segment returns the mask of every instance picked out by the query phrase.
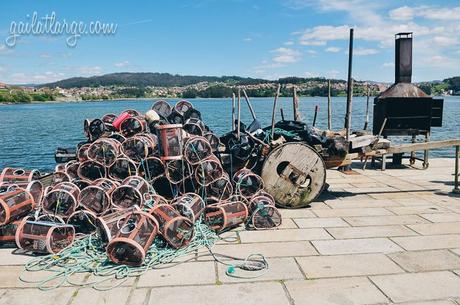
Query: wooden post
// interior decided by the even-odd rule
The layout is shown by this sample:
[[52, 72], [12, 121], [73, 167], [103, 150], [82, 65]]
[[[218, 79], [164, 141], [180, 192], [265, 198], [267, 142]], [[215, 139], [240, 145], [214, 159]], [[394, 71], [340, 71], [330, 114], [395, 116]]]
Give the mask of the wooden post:
[[364, 128], [362, 129], [367, 130], [369, 121], [369, 105], [370, 91], [368, 83], [366, 87], [367, 89], [367, 95], [366, 108], [366, 112]]
[[284, 121], [285, 121], [284, 113], [282, 108], [280, 108], [280, 114], [283, 122]]
[[274, 136], [275, 116], [277, 101], [278, 98], [280, 93], [280, 84], [278, 84], [276, 94], [274, 98], [274, 100], [272, 112], [271, 130], [271, 138], [272, 140]]
[[232, 129], [234, 132], [235, 128], [235, 102], [236, 96], [235, 98], [235, 93], [232, 93]]
[[345, 119], [346, 137], [347, 141], [349, 140], [351, 127], [351, 123], [352, 103], [353, 88], [352, 69], [353, 47], [353, 28], [350, 29], [349, 48], [348, 70], [347, 91], [347, 97], [346, 114]]
[[256, 120], [256, 115], [254, 111], [248, 96], [247, 95], [246, 91], [244, 90], [246, 89], [243, 89], [243, 93], [247, 104], [251, 113], [253, 120]]
[[241, 95], [241, 91], [242, 90], [238, 89], [237, 107], [237, 112], [238, 110], [237, 117], [237, 136], [238, 142], [240, 139], [240, 130], [241, 122], [240, 124], [241, 114], [241, 100], [240, 102]]
[[315, 108], [313, 121], [312, 126], [314, 127], [316, 123], [317, 115], [319, 110], [319, 106], [317, 105], [315, 105]]
[[297, 97], [296, 88], [297, 87], [293, 86], [293, 109], [294, 121], [299, 121], [298, 105], [298, 101]]
[[332, 113], [331, 96], [331, 82], [332, 81], [328, 80], [328, 130], [332, 130]]

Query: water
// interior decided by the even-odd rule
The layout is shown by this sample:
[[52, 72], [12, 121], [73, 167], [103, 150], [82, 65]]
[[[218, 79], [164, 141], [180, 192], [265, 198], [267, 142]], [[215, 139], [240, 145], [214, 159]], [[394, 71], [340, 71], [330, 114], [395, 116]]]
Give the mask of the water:
[[[34, 168], [46, 171], [55, 168], [54, 151], [56, 147], [73, 147], [79, 142], [84, 140], [83, 129], [83, 119], [88, 118], [98, 118], [107, 113], [113, 113], [118, 114], [125, 109], [131, 108], [144, 112], [150, 108], [154, 100], [133, 101], [128, 99], [119, 101], [60, 103], [13, 105], [0, 106], [0, 168], [7, 166]], [[230, 130], [231, 122], [231, 103], [229, 99], [194, 99], [190, 100], [201, 113], [206, 124], [219, 135]], [[439, 140], [453, 138], [460, 138], [460, 97], [445, 97], [443, 128], [433, 128], [431, 140]], [[327, 98], [320, 97], [300, 98], [299, 106], [302, 117], [308, 122], [312, 121], [315, 104], [320, 106], [317, 121], [317, 126], [324, 129], [327, 125]], [[272, 98], [252, 98], [252, 102], [258, 119], [265, 126], [270, 125], [273, 100]], [[362, 129], [364, 125], [366, 97], [355, 97], [353, 101], [353, 109], [352, 126], [356, 129]], [[340, 129], [343, 125], [346, 103], [346, 99], [342, 97], [336, 97], [332, 99], [333, 111], [333, 129]], [[292, 119], [292, 98], [281, 98], [278, 103], [278, 108], [283, 108], [286, 119]], [[430, 156], [439, 157], [453, 157], [453, 148], [432, 151]], [[249, 124], [251, 120], [250, 114], [243, 99], [242, 121]], [[370, 104], [370, 124], [372, 127], [372, 98]], [[276, 115], [280, 119], [279, 109]]]

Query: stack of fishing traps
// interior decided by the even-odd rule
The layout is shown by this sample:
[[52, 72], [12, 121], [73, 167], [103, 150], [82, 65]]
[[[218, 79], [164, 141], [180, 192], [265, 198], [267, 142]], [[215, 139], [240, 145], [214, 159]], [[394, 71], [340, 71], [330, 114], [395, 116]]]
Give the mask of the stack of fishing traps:
[[168, 102], [160, 100], [144, 115], [135, 110], [126, 110], [119, 115], [106, 114], [101, 119], [84, 120], [84, 133], [87, 140], [77, 145], [76, 158], [57, 165], [48, 186], [44, 187], [40, 181], [40, 172], [5, 167], [0, 176], [0, 242], [15, 242], [17, 246], [27, 251], [38, 253], [57, 253], [72, 244], [74, 239], [93, 234], [104, 244], [108, 258], [114, 263], [138, 266], [142, 264], [151, 245], [156, 238], [175, 249], [186, 247], [194, 239], [194, 224], [198, 222], [206, 224], [217, 233], [231, 229], [243, 224], [249, 229], [270, 229], [281, 225], [281, 217], [271, 196], [263, 190], [263, 179], [245, 167], [229, 171], [224, 169], [221, 160], [221, 154], [225, 149], [218, 138], [201, 120], [201, 114], [187, 100], [178, 101], [173, 108]]

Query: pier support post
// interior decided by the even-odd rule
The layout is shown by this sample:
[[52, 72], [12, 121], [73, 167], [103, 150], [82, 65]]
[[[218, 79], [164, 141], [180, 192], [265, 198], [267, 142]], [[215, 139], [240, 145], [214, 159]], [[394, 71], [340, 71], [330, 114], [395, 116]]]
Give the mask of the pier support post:
[[460, 194], [459, 181], [459, 162], [460, 146], [456, 145], [458, 146], [455, 146], [455, 167], [454, 176], [455, 174], [454, 181], [454, 189], [451, 191], [455, 194]]

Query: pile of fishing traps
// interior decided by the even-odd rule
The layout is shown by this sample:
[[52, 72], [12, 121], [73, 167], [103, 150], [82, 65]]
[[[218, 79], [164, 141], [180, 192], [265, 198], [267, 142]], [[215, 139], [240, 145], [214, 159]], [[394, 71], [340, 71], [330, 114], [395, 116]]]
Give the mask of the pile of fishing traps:
[[83, 129], [87, 140], [78, 144], [74, 157], [64, 158], [56, 167], [45, 188], [41, 181], [45, 181], [38, 171], [13, 168], [4, 168], [0, 176], [0, 243], [16, 243], [17, 247], [29, 252], [55, 254], [72, 246], [74, 242], [89, 236], [102, 244], [111, 262], [130, 266], [142, 266], [150, 247], [156, 242], [172, 249], [182, 249], [191, 243], [196, 235], [197, 224], [204, 224], [218, 234], [244, 224], [247, 229], [270, 229], [281, 225], [281, 216], [276, 207], [273, 197], [263, 190], [264, 184], [262, 178], [246, 167], [241, 165], [252, 152], [245, 152], [244, 137], [231, 148], [238, 147], [229, 154], [228, 143], [234, 142], [234, 137], [224, 136], [226, 144], [205, 125], [198, 110], [189, 102], [184, 100], [177, 102], [173, 108], [168, 102], [160, 100], [144, 115], [135, 110], [125, 110], [120, 115], [108, 114], [99, 119], [85, 120]]

